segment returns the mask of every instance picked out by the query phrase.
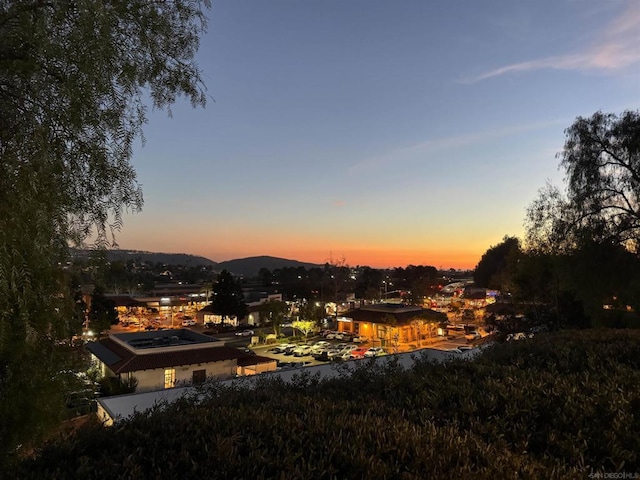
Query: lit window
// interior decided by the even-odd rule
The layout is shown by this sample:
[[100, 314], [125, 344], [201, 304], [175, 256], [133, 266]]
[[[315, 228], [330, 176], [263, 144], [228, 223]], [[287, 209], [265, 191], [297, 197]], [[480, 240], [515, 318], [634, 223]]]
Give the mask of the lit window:
[[175, 369], [165, 369], [165, 377], [164, 388], [173, 388], [175, 385]]

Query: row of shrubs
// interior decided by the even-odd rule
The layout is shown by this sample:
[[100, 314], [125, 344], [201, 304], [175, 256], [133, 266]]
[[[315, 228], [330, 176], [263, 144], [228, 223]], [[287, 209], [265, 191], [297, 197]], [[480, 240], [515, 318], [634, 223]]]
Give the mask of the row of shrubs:
[[456, 360], [442, 365], [419, 359], [411, 370], [405, 370], [390, 357], [375, 361], [363, 361], [339, 378], [325, 381], [302, 373], [291, 383], [262, 379], [255, 388], [206, 384], [197, 396], [144, 413], [110, 428], [94, 426], [48, 444], [34, 457], [15, 466], [15, 478], [111, 478], [328, 479], [519, 478], [586, 478], [591, 474], [640, 471], [640, 335], [638, 331], [587, 330], [545, 334], [531, 339], [491, 347], [473, 361]]

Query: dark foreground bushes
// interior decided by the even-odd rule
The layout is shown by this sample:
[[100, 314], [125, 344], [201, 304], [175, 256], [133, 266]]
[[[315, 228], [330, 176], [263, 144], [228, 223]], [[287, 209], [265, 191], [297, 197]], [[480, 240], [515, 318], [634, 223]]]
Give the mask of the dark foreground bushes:
[[421, 361], [409, 372], [390, 361], [379, 367], [364, 361], [350, 376], [324, 382], [302, 374], [292, 386], [277, 382], [263, 382], [254, 389], [227, 389], [215, 384], [206, 387], [206, 399], [197, 402], [186, 399], [160, 411], [146, 413], [111, 428], [91, 427], [45, 446], [36, 457], [18, 464], [10, 475], [18, 478], [299, 479], [551, 478], [595, 478], [601, 473], [623, 472], [632, 475], [640, 470], [640, 331], [589, 330], [545, 335], [529, 340], [493, 347], [475, 361], [456, 361], [442, 366]]

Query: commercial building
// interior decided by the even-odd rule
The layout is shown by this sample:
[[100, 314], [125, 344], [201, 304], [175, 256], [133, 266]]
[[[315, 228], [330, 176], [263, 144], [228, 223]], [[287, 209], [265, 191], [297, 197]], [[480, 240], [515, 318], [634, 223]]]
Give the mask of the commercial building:
[[177, 386], [203, 382], [210, 377], [224, 379], [276, 370], [275, 359], [250, 354], [235, 348], [226, 347], [220, 340], [185, 329], [142, 332], [110, 334], [108, 338], [87, 344], [87, 348], [91, 352], [94, 362], [100, 370], [102, 376], [117, 377], [123, 382], [129, 384], [137, 382], [136, 392], [140, 392], [172, 388]]
[[400, 347], [407, 344], [419, 344], [435, 336], [437, 325], [447, 320], [446, 314], [415, 306], [392, 303], [383, 303], [365, 306], [344, 313], [338, 320], [338, 330], [366, 337], [372, 340], [374, 344], [389, 348]]

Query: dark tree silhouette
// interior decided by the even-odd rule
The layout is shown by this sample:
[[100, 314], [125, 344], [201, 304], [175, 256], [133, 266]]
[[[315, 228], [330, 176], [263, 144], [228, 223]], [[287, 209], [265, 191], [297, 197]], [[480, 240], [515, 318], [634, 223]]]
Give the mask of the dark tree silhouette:
[[237, 282], [227, 270], [222, 270], [213, 286], [212, 307], [214, 312], [222, 316], [224, 322], [225, 318], [235, 316], [239, 321], [247, 315], [248, 311], [244, 298], [240, 282]]

